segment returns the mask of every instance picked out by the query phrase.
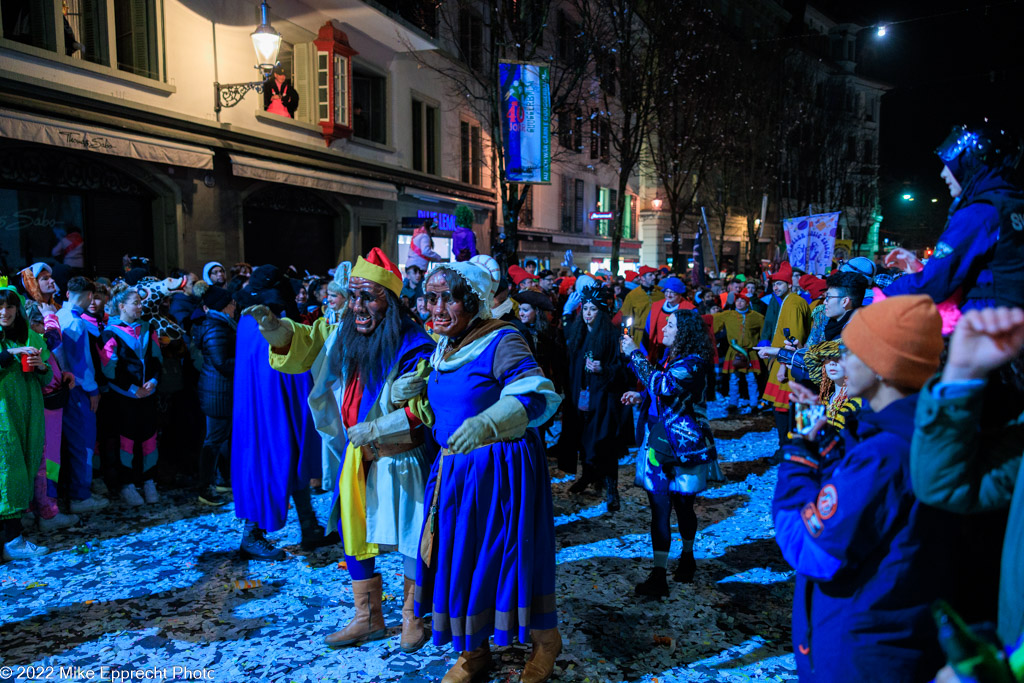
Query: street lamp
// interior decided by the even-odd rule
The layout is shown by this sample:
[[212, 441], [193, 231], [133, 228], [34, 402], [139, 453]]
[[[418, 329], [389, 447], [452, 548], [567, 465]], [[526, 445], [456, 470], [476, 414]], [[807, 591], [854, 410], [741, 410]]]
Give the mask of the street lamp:
[[282, 40], [281, 34], [271, 26], [269, 18], [269, 7], [266, 0], [262, 0], [260, 8], [261, 12], [261, 21], [254, 32], [250, 33], [257, 59], [257, 63], [254, 67], [260, 72], [263, 80], [243, 83], [228, 84], [214, 83], [215, 91], [215, 112], [219, 113], [222, 108], [229, 108], [237, 105], [245, 96], [249, 90], [254, 90], [258, 93], [262, 93], [262, 88], [277, 63], [277, 59]]
[[914, 199], [913, 195], [909, 194], [904, 194], [902, 195], [902, 199], [906, 201], [913, 201]]
[[660, 211], [663, 204], [663, 200], [659, 198], [652, 199], [652, 206], [655, 211]]

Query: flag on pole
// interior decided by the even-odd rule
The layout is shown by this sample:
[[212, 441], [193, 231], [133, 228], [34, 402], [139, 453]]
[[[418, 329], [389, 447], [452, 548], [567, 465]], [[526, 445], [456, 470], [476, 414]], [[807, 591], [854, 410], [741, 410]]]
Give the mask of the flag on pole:
[[694, 240], [692, 256], [693, 262], [693, 266], [691, 274], [691, 281], [695, 289], [705, 285], [705, 280], [703, 250], [703, 227], [699, 222], [696, 236]]
[[795, 268], [814, 275], [826, 275], [831, 269], [840, 212], [784, 219], [784, 229], [789, 263]]

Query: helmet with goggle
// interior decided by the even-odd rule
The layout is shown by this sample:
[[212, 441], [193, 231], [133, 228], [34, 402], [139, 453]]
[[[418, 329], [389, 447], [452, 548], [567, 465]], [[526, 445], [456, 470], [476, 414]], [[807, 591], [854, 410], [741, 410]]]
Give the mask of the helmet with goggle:
[[1024, 144], [1018, 136], [986, 121], [982, 126], [969, 127], [965, 125], [954, 127], [950, 134], [935, 151], [961, 185], [973, 178], [982, 166], [997, 170], [1012, 170], [1016, 168], [1024, 154]]

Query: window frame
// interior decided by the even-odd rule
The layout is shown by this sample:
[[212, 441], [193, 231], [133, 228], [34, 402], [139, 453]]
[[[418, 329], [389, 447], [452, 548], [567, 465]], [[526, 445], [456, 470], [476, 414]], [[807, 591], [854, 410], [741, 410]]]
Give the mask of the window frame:
[[[156, 63], [155, 77], [141, 76], [131, 71], [123, 70], [116, 66], [116, 29], [114, 25], [114, 0], [105, 0], [105, 40], [107, 56], [107, 64], [97, 63], [65, 54], [61, 0], [39, 0], [45, 2], [52, 1], [54, 42], [53, 49], [24, 43], [2, 35], [2, 21], [0, 21], [0, 47], [53, 63], [113, 78], [152, 90], [167, 93], [177, 93], [177, 88], [167, 82], [166, 42], [164, 32], [164, 0], [153, 0], [153, 19], [152, 36], [156, 43], [153, 50]], [[110, 66], [111, 58], [115, 64]]]
[[[440, 103], [415, 91], [411, 91], [411, 103], [413, 120], [411, 166], [413, 170], [436, 176], [441, 175], [440, 146], [441, 131], [440, 126]], [[417, 122], [416, 104], [421, 107], [418, 115], [422, 133], [418, 147], [415, 133]], [[434, 114], [434, 120], [431, 124], [428, 110], [432, 110]], [[431, 135], [433, 139], [433, 150], [431, 150]], [[421, 168], [416, 168], [418, 158]]]
[[482, 129], [479, 123], [463, 116], [460, 120], [459, 138], [460, 142], [460, 171], [459, 178], [461, 182], [479, 187], [483, 187], [483, 175], [482, 171], [483, 159]]
[[[352, 120], [352, 140], [367, 144], [388, 148], [393, 138], [391, 127], [391, 110], [392, 106], [391, 87], [391, 78], [390, 73], [374, 64], [362, 59], [355, 58], [350, 61], [351, 67], [351, 79], [350, 84]], [[373, 78], [380, 79], [383, 85], [383, 103], [384, 107], [382, 127], [384, 137], [383, 141], [357, 135], [354, 117], [356, 81], [357, 77], [356, 71], [357, 69]], [[366, 109], [365, 103], [362, 108]]]

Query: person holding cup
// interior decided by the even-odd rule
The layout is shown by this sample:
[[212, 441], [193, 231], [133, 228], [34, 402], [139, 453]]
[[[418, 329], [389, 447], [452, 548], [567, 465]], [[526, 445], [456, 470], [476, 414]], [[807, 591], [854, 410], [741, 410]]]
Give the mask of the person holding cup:
[[34, 557], [46, 554], [48, 550], [25, 539], [22, 533], [21, 518], [33, 497], [35, 476], [39, 468], [43, 454], [45, 431], [42, 389], [53, 377], [48, 361], [49, 353], [41, 336], [29, 329], [24, 310], [24, 299], [4, 278], [0, 278], [0, 514], [2, 557], [4, 561]]

